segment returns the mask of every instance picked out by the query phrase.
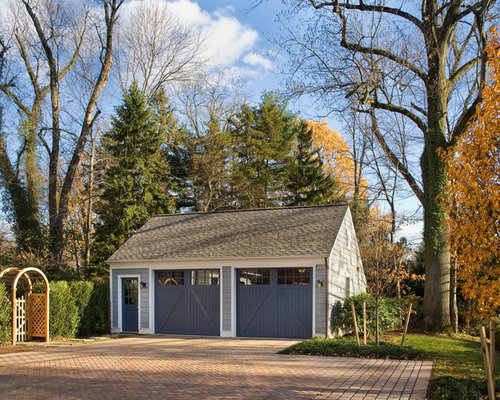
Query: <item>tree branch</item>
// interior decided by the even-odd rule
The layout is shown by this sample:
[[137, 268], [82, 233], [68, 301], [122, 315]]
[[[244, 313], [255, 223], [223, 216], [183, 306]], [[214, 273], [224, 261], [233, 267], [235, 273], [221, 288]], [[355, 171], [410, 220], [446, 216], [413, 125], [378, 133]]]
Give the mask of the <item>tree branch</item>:
[[474, 101], [461, 115], [452, 132], [449, 143], [448, 143], [447, 147], [455, 146], [459, 138], [466, 130], [470, 120], [474, 117], [476, 110], [477, 106], [481, 103], [481, 96], [478, 96]]
[[371, 103], [373, 107], [389, 111], [398, 113], [405, 116], [413, 121], [419, 128], [423, 133], [425, 137], [427, 134], [427, 127], [424, 121], [423, 121], [416, 115], [407, 109], [403, 107], [388, 103], [381, 103], [377, 101]]
[[342, 22], [342, 35], [340, 45], [345, 48], [349, 50], [356, 51], [361, 53], [373, 55], [377, 55], [381, 56], [398, 64], [410, 70], [421, 79], [425, 84], [427, 81], [427, 74], [423, 72], [413, 64], [403, 58], [398, 56], [394, 54], [389, 51], [377, 48], [371, 47], [367, 47], [357, 44], [348, 42], [347, 37], [347, 20], [344, 14], [340, 8], [336, 6], [333, 8], [333, 12], [337, 14], [340, 18]]
[[32, 84], [36, 94], [38, 94], [39, 90], [39, 87], [36, 74], [34, 72], [31, 66], [27, 52], [25, 47], [24, 44], [19, 36], [16, 31], [15, 37], [18, 43], [22, 59], [23, 59], [25, 65]]
[[49, 146], [42, 134], [43, 131], [48, 129], [44, 128], [41, 128], [38, 133], [38, 136], [45, 148], [49, 156], [50, 156], [51, 151]]
[[403, 18], [411, 22], [421, 31], [423, 31], [423, 23], [418, 18], [411, 14], [400, 9], [378, 5], [366, 5], [361, 0], [358, 4], [340, 3], [338, 1], [330, 2], [317, 3], [313, 0], [308, 0], [315, 9], [320, 9], [328, 6], [335, 7], [335, 6], [353, 10], [376, 12], [385, 13], [395, 15]]
[[374, 107], [372, 107], [369, 112], [371, 117], [372, 123], [372, 131], [383, 150], [386, 155], [392, 164], [401, 174], [405, 179], [416, 196], [423, 205], [424, 198], [422, 189], [419, 186], [415, 179], [405, 166], [392, 151], [387, 144], [385, 140], [378, 127]]
[[481, 61], [482, 57], [480, 56], [478, 57], [470, 60], [466, 63], [461, 66], [449, 79], [449, 81], [451, 85], [455, 85], [460, 78], [468, 71], [477, 64]]
[[7, 84], [1, 84], [0, 86], [0, 90], [9, 98], [14, 101], [14, 102], [19, 109], [21, 109], [24, 113], [28, 115], [30, 111], [19, 99], [9, 88]]

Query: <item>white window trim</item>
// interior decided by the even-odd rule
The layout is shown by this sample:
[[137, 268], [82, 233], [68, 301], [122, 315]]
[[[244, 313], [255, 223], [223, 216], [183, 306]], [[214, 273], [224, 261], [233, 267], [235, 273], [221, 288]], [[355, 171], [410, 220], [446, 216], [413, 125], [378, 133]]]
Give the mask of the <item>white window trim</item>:
[[138, 333], [141, 329], [141, 281], [140, 275], [130, 274], [123, 274], [121, 275], [117, 275], [118, 282], [117, 283], [118, 291], [117, 296], [118, 294], [118, 328], [121, 333], [123, 331], [122, 326], [122, 303], [123, 287], [123, 283], [122, 278], [136, 278], [138, 283]]

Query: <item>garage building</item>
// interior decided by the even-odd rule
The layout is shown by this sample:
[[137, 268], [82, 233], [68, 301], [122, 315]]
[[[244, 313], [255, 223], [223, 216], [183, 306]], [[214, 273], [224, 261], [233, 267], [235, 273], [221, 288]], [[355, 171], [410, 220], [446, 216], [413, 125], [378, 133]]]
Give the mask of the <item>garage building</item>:
[[153, 217], [109, 258], [112, 332], [137, 332], [143, 334], [154, 333], [252, 337], [303, 338], [326, 335], [330, 325], [332, 310], [344, 297], [365, 292], [366, 284], [351, 215], [348, 205], [325, 205], [327, 206], [294, 207], [160, 215]]

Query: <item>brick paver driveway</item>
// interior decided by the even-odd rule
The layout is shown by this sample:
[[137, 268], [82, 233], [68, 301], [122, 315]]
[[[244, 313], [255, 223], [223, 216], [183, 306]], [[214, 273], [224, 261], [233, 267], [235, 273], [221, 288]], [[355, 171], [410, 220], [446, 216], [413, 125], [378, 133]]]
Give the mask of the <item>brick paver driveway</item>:
[[126, 338], [72, 346], [52, 347], [39, 351], [4, 355], [0, 355], [0, 399], [135, 399], [330, 399], [424, 399], [431, 371], [431, 362], [383, 360], [280, 355], [275, 353], [294, 342], [292, 341], [149, 336]]

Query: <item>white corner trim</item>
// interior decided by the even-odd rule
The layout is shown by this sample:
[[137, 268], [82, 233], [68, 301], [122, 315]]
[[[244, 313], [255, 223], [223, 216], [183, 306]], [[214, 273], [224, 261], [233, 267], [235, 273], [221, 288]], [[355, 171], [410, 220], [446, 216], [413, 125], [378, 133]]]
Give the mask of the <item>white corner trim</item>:
[[312, 274], [312, 280], [311, 284], [313, 285], [312, 296], [312, 335], [313, 337], [317, 336], [316, 333], [316, 316], [317, 312], [316, 305], [316, 290], [317, 286], [316, 277], [316, 271], [317, 267], [315, 264], [312, 269], [313, 273]]
[[123, 291], [122, 278], [136, 278], [138, 282], [138, 328], [140, 333], [141, 313], [141, 296], [140, 275], [128, 274], [123, 274], [121, 275], [117, 275], [118, 280], [117, 285], [118, 291], [117, 289], [118, 305], [118, 331], [122, 333], [122, 295]]
[[222, 336], [223, 330], [223, 323], [224, 319], [223, 308], [224, 299], [223, 292], [224, 287], [223, 283], [224, 279], [223, 274], [223, 266], [219, 266], [219, 286], [220, 290], [219, 297], [219, 303], [220, 307], [219, 314], [220, 323], [219, 330], [219, 335]]
[[236, 308], [236, 290], [238, 283], [236, 280], [236, 270], [234, 266], [231, 266], [231, 337], [237, 337], [236, 324], [237, 313]]
[[155, 311], [156, 307], [155, 300], [155, 292], [156, 288], [155, 273], [152, 268], [149, 268], [149, 329], [151, 334], [155, 334]]
[[109, 288], [109, 296], [111, 306], [110, 307], [110, 325], [112, 333], [116, 333], [112, 331], [112, 330], [117, 328], [113, 326], [113, 310], [114, 306], [113, 301], [113, 289], [112, 291], [113, 285], [113, 270], [114, 269], [110, 268]]

